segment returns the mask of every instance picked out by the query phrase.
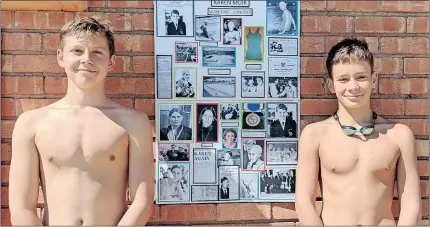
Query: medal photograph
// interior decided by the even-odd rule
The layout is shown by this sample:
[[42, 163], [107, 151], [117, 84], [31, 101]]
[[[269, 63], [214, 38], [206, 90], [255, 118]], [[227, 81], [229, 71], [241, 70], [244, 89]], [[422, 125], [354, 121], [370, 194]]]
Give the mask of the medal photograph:
[[190, 191], [189, 172], [189, 163], [184, 163], [172, 164], [159, 164], [159, 201], [190, 201], [190, 196], [189, 189]]
[[193, 108], [192, 104], [159, 104], [159, 114], [160, 130], [159, 134], [160, 142], [167, 141], [191, 141], [193, 133], [192, 129], [193, 127], [192, 116], [192, 112]]
[[298, 138], [298, 103], [292, 102], [287, 102], [283, 103], [267, 103], [267, 117], [268, 137], [273, 138]]
[[158, 148], [159, 154], [159, 161], [161, 162], [174, 161], [189, 161], [189, 158], [190, 148], [189, 144], [182, 144], [179, 143], [175, 144], [159, 144]]
[[265, 128], [265, 104], [263, 103], [244, 103], [243, 106], [242, 127], [242, 129], [247, 130], [264, 130]]
[[211, 104], [207, 103], [203, 104], [201, 103], [196, 104], [197, 122], [197, 135], [196, 142], [218, 142], [218, 104]]
[[251, 171], [261, 171], [265, 170], [265, 141], [261, 139], [250, 139], [246, 138], [248, 139], [242, 139], [242, 170]]

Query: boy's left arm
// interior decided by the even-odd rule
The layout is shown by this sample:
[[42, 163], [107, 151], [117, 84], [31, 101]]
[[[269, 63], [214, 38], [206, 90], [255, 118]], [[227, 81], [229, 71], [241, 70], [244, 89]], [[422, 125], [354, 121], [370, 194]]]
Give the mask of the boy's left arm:
[[398, 196], [400, 203], [400, 213], [398, 223], [398, 225], [418, 225], [421, 218], [421, 205], [420, 182], [420, 178], [417, 169], [417, 158], [415, 142], [415, 138], [411, 130], [406, 125], [395, 125], [399, 128], [396, 133], [396, 137], [399, 144], [400, 152], [397, 168], [397, 178]]
[[155, 168], [153, 152], [153, 146], [152, 127], [147, 116], [140, 112], [138, 117], [133, 118], [133, 124], [130, 128], [129, 141], [129, 177], [128, 184], [132, 203], [127, 211], [119, 222], [117, 226], [145, 225], [152, 214], [154, 201], [154, 194]]

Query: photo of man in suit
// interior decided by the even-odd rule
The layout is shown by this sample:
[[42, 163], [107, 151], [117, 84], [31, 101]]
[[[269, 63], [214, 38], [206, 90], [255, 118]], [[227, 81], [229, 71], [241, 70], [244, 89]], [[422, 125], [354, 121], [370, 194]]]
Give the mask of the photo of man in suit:
[[229, 199], [229, 181], [227, 177], [222, 177], [221, 180], [220, 195], [220, 199]]
[[170, 21], [167, 26], [167, 35], [186, 35], [186, 24], [184, 23], [182, 18], [180, 18], [179, 11], [177, 10], [172, 10], [171, 13]]
[[283, 137], [296, 138], [297, 136], [297, 125], [296, 121], [292, 118], [292, 113], [290, 112], [289, 114], [287, 106], [284, 104], [279, 104], [276, 108], [276, 115], [278, 119], [274, 121], [270, 124], [270, 137]]

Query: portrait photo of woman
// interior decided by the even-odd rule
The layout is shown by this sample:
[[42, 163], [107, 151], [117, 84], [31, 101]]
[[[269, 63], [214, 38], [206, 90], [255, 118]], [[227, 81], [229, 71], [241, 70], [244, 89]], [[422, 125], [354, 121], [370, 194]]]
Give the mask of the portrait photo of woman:
[[232, 128], [226, 128], [228, 129], [223, 129], [223, 148], [237, 148], [237, 130]]
[[160, 107], [160, 141], [175, 141], [179, 140], [186, 141], [192, 140], [192, 123], [190, 113], [191, 109], [191, 105], [179, 105], [165, 104], [161, 104]]
[[197, 138], [196, 142], [216, 142], [218, 141], [217, 137], [218, 133], [217, 120], [217, 104], [197, 104], [197, 111], [198, 115], [197, 126]]

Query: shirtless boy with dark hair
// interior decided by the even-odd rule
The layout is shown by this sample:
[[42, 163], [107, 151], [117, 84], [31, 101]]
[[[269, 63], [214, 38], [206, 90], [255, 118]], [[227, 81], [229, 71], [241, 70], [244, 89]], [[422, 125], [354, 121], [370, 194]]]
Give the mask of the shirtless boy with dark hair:
[[[336, 94], [338, 102], [338, 110], [334, 115], [325, 120], [307, 125], [302, 132], [299, 143], [298, 162], [297, 170], [296, 209], [300, 225], [397, 225], [391, 210], [394, 191], [395, 180], [397, 181], [398, 193], [401, 209], [398, 225], [417, 225], [421, 217], [421, 203], [419, 177], [417, 170], [417, 160], [414, 135], [407, 126], [389, 121], [373, 113], [370, 104], [371, 89], [376, 87], [377, 81], [377, 76], [373, 69], [373, 57], [365, 42], [357, 39], [346, 39], [334, 46], [329, 53], [326, 64], [329, 76], [327, 80], [330, 91]], [[319, 178], [323, 200], [321, 217], [317, 212], [314, 204], [318, 180]]]
[[[153, 209], [155, 170], [152, 145], [153, 141], [150, 122], [145, 114], [118, 104], [106, 97], [104, 89], [106, 76], [114, 68], [115, 58], [114, 38], [110, 27], [103, 21], [90, 17], [83, 17], [69, 22], [62, 28], [60, 36], [61, 44], [57, 52], [58, 64], [65, 70], [68, 82], [66, 95], [60, 100], [50, 105], [23, 113], [16, 121], [12, 137], [12, 156], [9, 180], [9, 203], [12, 225], [145, 225], [149, 219]], [[42, 222], [36, 215], [39, 183], [42, 187], [44, 198], [44, 213]], [[132, 204], [127, 210], [126, 193], [128, 185]]]

